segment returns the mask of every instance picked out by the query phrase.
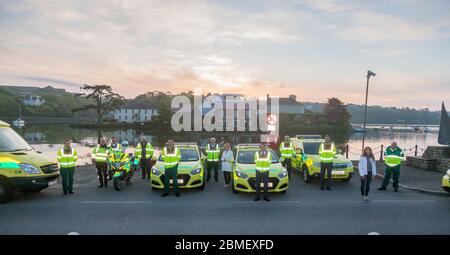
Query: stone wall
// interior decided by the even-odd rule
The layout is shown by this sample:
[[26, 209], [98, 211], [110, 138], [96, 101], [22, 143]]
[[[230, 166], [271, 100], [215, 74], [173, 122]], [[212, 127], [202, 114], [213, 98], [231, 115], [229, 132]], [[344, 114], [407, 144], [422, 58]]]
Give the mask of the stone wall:
[[421, 157], [407, 157], [406, 164], [410, 166], [430, 170], [438, 171], [444, 173], [450, 168], [450, 146], [428, 146], [426, 150]]

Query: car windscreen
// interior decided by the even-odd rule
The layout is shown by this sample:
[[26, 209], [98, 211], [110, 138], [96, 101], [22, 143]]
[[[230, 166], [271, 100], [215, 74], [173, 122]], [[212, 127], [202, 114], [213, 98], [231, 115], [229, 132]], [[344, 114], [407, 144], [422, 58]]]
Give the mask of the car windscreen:
[[24, 150], [30, 150], [32, 149], [28, 143], [12, 129], [10, 128], [0, 128], [0, 152], [8, 152]]
[[303, 143], [304, 149], [305, 150], [303, 150], [305, 154], [310, 154], [314, 155], [318, 154], [321, 143], [319, 142], [312, 142], [310, 143]]
[[[237, 159], [237, 163], [244, 164], [255, 164], [255, 154], [257, 150], [241, 150], [238, 152]], [[273, 151], [270, 151], [272, 158], [272, 163], [279, 163], [278, 157], [277, 157]]]
[[[181, 162], [198, 161], [199, 159], [199, 155], [198, 151], [194, 148], [179, 148], [181, 157]], [[161, 154], [158, 159], [160, 161], [162, 161]]]

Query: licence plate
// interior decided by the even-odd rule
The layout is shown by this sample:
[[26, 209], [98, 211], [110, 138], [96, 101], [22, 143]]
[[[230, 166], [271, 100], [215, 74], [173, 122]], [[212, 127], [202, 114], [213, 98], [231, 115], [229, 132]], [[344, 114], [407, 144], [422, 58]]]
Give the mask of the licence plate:
[[[272, 188], [273, 187], [273, 183], [269, 182], [268, 185], [269, 188]], [[260, 186], [261, 187], [263, 188], [264, 187], [264, 183], [261, 183]]]
[[[183, 184], [184, 182], [184, 180], [182, 179], [178, 179], [177, 182], [179, 184]], [[170, 183], [171, 184], [173, 184], [173, 180], [171, 178]]]
[[335, 175], [344, 175], [345, 173], [345, 171], [333, 171], [332, 174]]
[[57, 180], [52, 181], [48, 182], [48, 186], [51, 186], [56, 184], [57, 182]]

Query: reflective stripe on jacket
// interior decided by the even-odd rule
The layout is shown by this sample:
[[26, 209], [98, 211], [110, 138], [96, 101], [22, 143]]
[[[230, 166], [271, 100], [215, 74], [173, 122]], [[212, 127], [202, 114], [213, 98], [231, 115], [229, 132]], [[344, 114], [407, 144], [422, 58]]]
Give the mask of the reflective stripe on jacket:
[[330, 149], [325, 149], [325, 147], [324, 143], [320, 145], [319, 151], [320, 161], [324, 163], [332, 163], [335, 156], [337, 152], [335, 145], [332, 142]]
[[164, 147], [164, 149], [162, 151], [161, 157], [164, 163], [164, 165], [166, 169], [174, 166], [177, 165], [181, 158], [180, 150], [176, 147], [174, 147], [174, 151], [172, 153], [168, 153], [167, 147]]
[[285, 142], [282, 142], [279, 147], [279, 149], [281, 156], [283, 159], [287, 158], [291, 158], [295, 156], [295, 151], [292, 143], [290, 142], [288, 147], [285, 147]]
[[207, 161], [214, 162], [219, 161], [220, 149], [219, 145], [217, 144], [215, 144], [215, 147], [211, 147], [211, 144], [207, 144], [205, 150], [207, 154]]
[[[152, 145], [149, 143], [147, 143], [145, 148], [146, 152], [146, 156], [145, 157], [146, 159], [150, 159], [153, 155], [154, 150], [153, 149]], [[142, 146], [140, 142], [136, 147], [135, 150], [135, 157], [140, 160], [142, 156]]]
[[267, 153], [265, 157], [262, 157], [259, 152], [258, 150], [255, 154], [255, 158], [256, 170], [259, 171], [266, 172], [264, 171], [269, 171], [270, 169], [272, 159], [271, 157], [271, 153], [267, 151]]
[[402, 160], [403, 160], [404, 154], [402, 150], [398, 147], [394, 150], [392, 150], [390, 146], [385, 150], [384, 154], [385, 158], [384, 161], [387, 166], [391, 167], [395, 167], [401, 164]]
[[77, 159], [77, 153], [76, 149], [71, 147], [71, 151], [70, 154], [65, 154], [64, 151], [65, 151], [64, 148], [59, 149], [57, 155], [57, 160], [59, 163], [61, 168], [66, 168], [75, 167]]
[[107, 162], [107, 160], [109, 152], [109, 148], [107, 147], [100, 147], [100, 145], [98, 145], [93, 149], [91, 157], [97, 162]]

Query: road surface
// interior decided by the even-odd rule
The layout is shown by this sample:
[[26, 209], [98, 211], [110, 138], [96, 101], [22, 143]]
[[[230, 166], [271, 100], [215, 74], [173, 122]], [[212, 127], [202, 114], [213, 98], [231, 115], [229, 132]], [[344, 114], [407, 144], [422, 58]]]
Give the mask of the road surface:
[[111, 185], [107, 188], [98, 189], [95, 169], [91, 166], [82, 166], [77, 171], [76, 176], [75, 195], [62, 195], [60, 184], [35, 194], [20, 194], [10, 203], [0, 205], [0, 234], [66, 234], [75, 232], [82, 235], [91, 234], [359, 234], [364, 235], [375, 232], [381, 235], [392, 234], [450, 234], [450, 197], [422, 193], [401, 188], [399, 193], [394, 193], [391, 186], [385, 193], [375, 189], [381, 184], [379, 179], [375, 180], [372, 187], [369, 203], [363, 203], [360, 198], [359, 189], [359, 177], [354, 177], [350, 183], [332, 182], [332, 191], [320, 191], [318, 181], [306, 184], [295, 175], [286, 194], [271, 194], [272, 202], [253, 202], [253, 194], [233, 194], [230, 189], [225, 189], [221, 179], [219, 183], [208, 183], [204, 191], [198, 190], [190, 190], [182, 192], [182, 197], [176, 198], [173, 194], [165, 198], [160, 197], [161, 192], [152, 190], [146, 181], [140, 179], [140, 173], [134, 176], [132, 186], [126, 186], [120, 191], [115, 191]]

